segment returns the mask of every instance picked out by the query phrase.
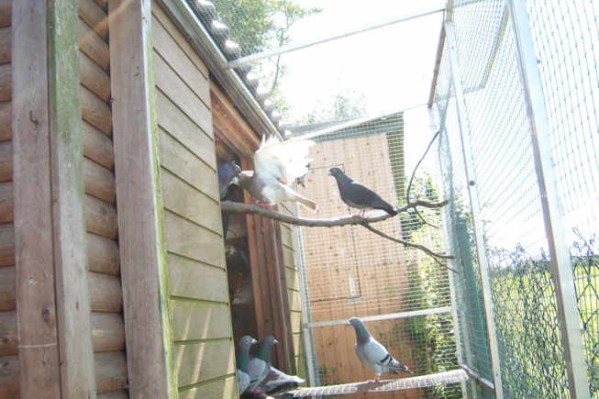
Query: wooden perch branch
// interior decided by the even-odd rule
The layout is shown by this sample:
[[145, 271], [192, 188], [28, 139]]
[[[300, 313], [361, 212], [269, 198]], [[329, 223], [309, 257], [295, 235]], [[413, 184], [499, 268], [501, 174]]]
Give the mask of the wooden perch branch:
[[[452, 270], [447, 265], [440, 262], [439, 259], [445, 260], [454, 258], [453, 256], [437, 253], [422, 245], [414, 243], [390, 236], [383, 232], [371, 226], [370, 223], [379, 222], [393, 217], [384, 212], [378, 212], [374, 215], [362, 218], [362, 217], [350, 215], [326, 219], [306, 218], [302, 218], [291, 215], [278, 212], [255, 205], [228, 201], [221, 202], [221, 208], [224, 212], [239, 213], [251, 213], [270, 218], [274, 220], [295, 225], [311, 227], [332, 227], [350, 225], [361, 225], [372, 232], [392, 241], [399, 243], [405, 246], [418, 249], [430, 256], [440, 264]], [[442, 207], [446, 205], [449, 201], [435, 202], [417, 200], [398, 208], [398, 212], [404, 212], [411, 208], [424, 207], [433, 209]]]
[[[237, 202], [223, 201], [221, 204], [221, 211], [235, 213], [251, 213], [266, 217], [282, 222], [296, 225], [312, 227], [332, 227], [350, 225], [362, 225], [382, 221], [392, 217], [386, 213], [377, 211], [375, 216], [360, 217], [351, 215], [325, 219], [307, 218], [302, 218], [291, 215], [285, 214], [251, 204], [246, 204]], [[439, 208], [446, 205], [449, 201], [435, 202], [419, 200], [398, 208], [398, 212], [404, 212], [409, 209], [418, 207], [435, 208]]]

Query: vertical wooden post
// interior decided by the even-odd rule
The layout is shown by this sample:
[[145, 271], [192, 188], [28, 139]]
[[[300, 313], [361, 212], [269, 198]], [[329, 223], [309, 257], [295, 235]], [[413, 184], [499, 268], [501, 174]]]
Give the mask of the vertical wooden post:
[[560, 207], [557, 186], [557, 181], [551, 146], [549, 123], [544, 100], [540, 73], [538, 67], [526, 6], [521, 0], [509, 0], [509, 5], [519, 58], [519, 65], [522, 81], [525, 88], [524, 94], [526, 98], [527, 111], [530, 122], [531, 142], [535, 167], [540, 193], [541, 204], [551, 260], [551, 273], [555, 286], [561, 338], [569, 383], [569, 390], [572, 398], [591, 398], [587, 373], [588, 368], [584, 354], [582, 328], [579, 319], [574, 276], [569, 248], [565, 236], [563, 208]]
[[455, 94], [461, 143], [461, 148], [464, 160], [465, 173], [473, 222], [475, 240], [476, 254], [478, 261], [486, 322], [492, 371], [496, 398], [503, 398], [503, 394], [499, 355], [490, 282], [488, 261], [483, 244], [484, 243], [482, 222], [480, 216], [480, 204], [477, 189], [475, 185], [477, 180], [474, 168], [469, 124], [466, 112], [466, 106], [462, 84], [460, 67], [457, 54], [457, 41], [453, 22], [445, 22], [444, 28], [448, 47], [451, 66], [451, 76]]
[[176, 395], [175, 377], [170, 368], [170, 343], [168, 331], [168, 299], [164, 245], [161, 239], [162, 217], [159, 193], [157, 149], [155, 126], [151, 97], [154, 89], [150, 67], [152, 50], [150, 34], [151, 14], [151, 1], [109, 0], [110, 64], [112, 88], [113, 134], [115, 153], [115, 170], [120, 252], [129, 383], [129, 393], [132, 398], [168, 398]]
[[88, 277], [86, 235], [83, 206], [84, 197], [83, 180], [83, 135], [81, 117], [78, 38], [79, 30], [79, 0], [54, 0], [50, 5], [48, 18], [49, 24], [49, 105], [52, 199], [53, 215], [54, 258], [60, 363], [63, 396], [70, 398], [94, 398], [96, 389], [90, 315], [91, 310]]
[[47, 3], [34, 0], [19, 0], [12, 3], [12, 57], [13, 83], [12, 94], [13, 112], [12, 123], [14, 154], [13, 161], [16, 280], [20, 378], [20, 394], [22, 398], [61, 397], [53, 257], [50, 161], [50, 132], [48, 94], [48, 48]]

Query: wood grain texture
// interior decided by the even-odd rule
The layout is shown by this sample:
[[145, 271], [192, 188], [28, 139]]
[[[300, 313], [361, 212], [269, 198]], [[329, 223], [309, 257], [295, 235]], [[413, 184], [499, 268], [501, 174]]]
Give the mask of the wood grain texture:
[[224, 267], [218, 268], [172, 254], [169, 254], [167, 258], [169, 269], [169, 282], [170, 292], [172, 296], [226, 303], [229, 297], [226, 271]]
[[118, 223], [116, 210], [114, 206], [106, 202], [100, 200], [89, 195], [86, 195], [85, 200], [85, 219], [88, 232], [96, 234], [113, 240], [117, 238], [118, 228]]
[[56, 280], [56, 295], [62, 394], [67, 397], [89, 397], [95, 394], [95, 385], [90, 316], [90, 297], [87, 270], [87, 251], [85, 238], [83, 172], [83, 156], [81, 116], [78, 34], [79, 28], [78, 3], [71, 0], [55, 0], [50, 5], [48, 18], [50, 58], [49, 82], [50, 94], [50, 135], [54, 248], [54, 265]]
[[174, 381], [169, 381], [170, 354], [171, 348], [167, 345], [168, 317], [168, 307], [164, 258], [165, 249], [162, 243], [157, 179], [158, 162], [156, 158], [156, 133], [152, 121], [151, 99], [147, 96], [153, 89], [148, 68], [151, 53], [150, 46], [151, 2], [147, 0], [136, 2], [121, 0], [109, 0], [110, 60], [113, 121], [114, 127], [115, 171], [119, 220], [119, 245], [123, 294], [130, 395], [135, 398], [166, 398], [176, 395]]
[[157, 109], [161, 111], [157, 113], [158, 124], [161, 128], [175, 138], [184, 146], [209, 166], [216, 170], [216, 159], [214, 149], [214, 141], [211, 132], [206, 132], [200, 128], [179, 108], [161, 91], [157, 91]]
[[92, 60], [101, 68], [104, 70], [108, 70], [110, 65], [110, 51], [107, 43], [94, 31], [84, 22], [80, 20], [79, 27], [79, 46], [82, 52], [88, 56]]
[[13, 147], [11, 141], [0, 143], [0, 182], [7, 182], [12, 180], [13, 176]]
[[85, 54], [81, 53], [79, 61], [79, 65], [81, 77], [81, 84], [99, 97], [102, 101], [107, 102], [110, 100], [110, 78], [107, 72], [102, 69]]
[[17, 285], [18, 313], [20, 396], [25, 397], [60, 397], [61, 391], [56, 312], [53, 255], [50, 160], [50, 131], [49, 112], [47, 30], [48, 13], [47, 4], [31, 0], [22, 0], [12, 3], [12, 36], [19, 39], [19, 45], [13, 48], [12, 63], [15, 73], [13, 83], [14, 101], [12, 124], [14, 155], [14, 202]]
[[0, 0], [0, 27], [6, 27], [11, 25], [12, 15], [12, 0]]
[[16, 309], [16, 268], [12, 266], [0, 268], [0, 311], [7, 311]]
[[122, 315], [117, 313], [102, 313], [94, 312], [91, 314], [92, 334], [94, 353], [116, 351], [125, 351], [125, 329]]
[[0, 224], [12, 223], [14, 219], [14, 215], [13, 210], [14, 206], [13, 195], [13, 184], [10, 182], [6, 182], [4, 183], [0, 183]]
[[12, 93], [13, 65], [11, 64], [0, 65], [0, 101], [10, 101], [12, 97]]
[[90, 90], [82, 86], [81, 89], [81, 103], [83, 120], [104, 133], [110, 136], [112, 127], [112, 117], [110, 107]]
[[88, 194], [107, 203], [112, 204], [115, 202], [115, 195], [116, 193], [114, 176], [112, 172], [104, 167], [86, 158], [83, 163], [83, 168], [85, 191]]
[[122, 389], [123, 390], [119, 390], [100, 394], [97, 395], [97, 399], [126, 399], [130, 398], [126, 390]]
[[108, 312], [117, 313], [122, 311], [123, 302], [122, 299], [122, 291], [121, 282], [119, 278], [115, 276], [110, 276], [92, 272], [89, 272], [89, 280], [91, 303], [91, 309], [95, 312]]
[[[173, 44], [181, 48], [197, 68], [203, 75], [205, 80], [208, 80], [209, 76], [209, 72], [207, 67], [192, 46], [178, 29], [175, 24], [167, 15], [157, 3], [152, 3], [152, 14], [154, 19], [158, 21], [161, 26], [168, 34], [173, 42]], [[157, 40], [156, 35], [153, 35], [153, 40]]]
[[116, 241], [91, 233], [87, 233], [88, 262], [90, 271], [110, 275], [117, 276], [120, 274], [119, 255], [119, 249]]
[[5, 357], [0, 357], [0, 397], [8, 399], [20, 399], [20, 366], [18, 356], [7, 356]]
[[94, 354], [95, 376], [97, 387], [97, 394], [99, 395], [116, 391], [126, 388], [128, 384], [127, 377], [127, 361], [124, 352], [120, 351], [115, 352], [104, 352]]
[[217, 234], [222, 236], [222, 224], [219, 203], [214, 199], [207, 196], [188, 184], [188, 183], [174, 175], [169, 171], [162, 169], [160, 174], [161, 178], [163, 197], [163, 203], [165, 208]]
[[10, 63], [11, 59], [11, 27], [0, 28], [0, 64], [5, 64]]
[[11, 102], [0, 102], [0, 142], [4, 142], [10, 140], [12, 135], [11, 113], [12, 109]]
[[210, 132], [212, 119], [210, 110], [207, 104], [202, 101], [177, 74], [165, 60], [159, 56], [154, 57], [154, 75], [157, 87], [174, 103], [199, 127], [206, 132]]
[[237, 391], [236, 378], [235, 376], [228, 376], [228, 377], [202, 384], [198, 386], [192, 386], [179, 391], [178, 397], [181, 399], [210, 398], [236, 398], [238, 395]]
[[83, 145], [84, 155], [88, 158], [110, 170], [113, 170], [114, 164], [114, 157], [113, 144], [111, 138], [99, 130], [84, 121], [82, 122], [83, 136]]
[[0, 313], [0, 357], [5, 356], [17, 355], [18, 351], [18, 343], [17, 320], [17, 315], [16, 311], [5, 311]]
[[79, 15], [83, 21], [97, 33], [102, 39], [106, 41], [108, 37], [108, 18], [106, 13], [99, 4], [92, 0], [79, 0]]
[[0, 226], [0, 267], [3, 267], [15, 265], [15, 227], [11, 224], [4, 224]]
[[[197, 302], [175, 299], [171, 301], [173, 311], [174, 342], [199, 340], [216, 339], [231, 336], [230, 315], [230, 310], [226, 303], [215, 303]], [[190, 367], [199, 367], [196, 365], [187, 365]]]
[[180, 344], [175, 346], [174, 351], [175, 366], [179, 386], [183, 386], [188, 385], [234, 373], [235, 369], [235, 365], [234, 350], [232, 340], [227, 339], [203, 343]]

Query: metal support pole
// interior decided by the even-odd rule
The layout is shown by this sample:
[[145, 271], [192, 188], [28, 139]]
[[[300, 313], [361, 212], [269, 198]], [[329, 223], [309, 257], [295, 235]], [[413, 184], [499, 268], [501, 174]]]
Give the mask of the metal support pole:
[[500, 365], [493, 307], [491, 295], [491, 290], [488, 272], [489, 268], [488, 261], [483, 245], [483, 229], [480, 216], [480, 205], [476, 185], [477, 179], [473, 164], [473, 158], [470, 132], [463, 89], [461, 79], [461, 73], [457, 55], [457, 41], [453, 22], [446, 22], [444, 26], [450, 57], [452, 83], [454, 88], [460, 133], [461, 145], [464, 163], [475, 237], [476, 255], [478, 260], [488, 337], [491, 363], [495, 388], [496, 398], [503, 398], [502, 382], [500, 370]]
[[[450, 291], [451, 307], [454, 335], [456, 346], [456, 356], [459, 364], [466, 363], [466, 355], [465, 350], [470, 349], [462, 347], [462, 342], [467, 342], [468, 333], [467, 329], [461, 330], [457, 311], [458, 307], [456, 292], [457, 288], [456, 275], [447, 269]], [[457, 252], [453, 244], [450, 233], [452, 231], [451, 222], [451, 211], [449, 206], [442, 207], [441, 217], [443, 226], [444, 240], [447, 251], [457, 257]], [[445, 124], [447, 108], [443, 114], [439, 116], [440, 122], [438, 127], [434, 128], [435, 124], [436, 126], [433, 107], [435, 85], [431, 90], [431, 96], [428, 111], [431, 130], [437, 130], [441, 131], [438, 142], [440, 149], [446, 133]], [[449, 259], [448, 262], [454, 270], [460, 270], [455, 259]], [[440, 173], [443, 169], [441, 163], [440, 154], [436, 159], [437, 168]], [[466, 381], [460, 383], [463, 394], [466, 394]], [[443, 50], [445, 38], [445, 33], [442, 29], [443, 44], [439, 51], [440, 55]], [[446, 193], [449, 187], [445, 186], [442, 191]], [[439, 54], [437, 58], [440, 60]]]
[[560, 331], [568, 378], [571, 398], [590, 398], [589, 384], [587, 374], [587, 366], [584, 355], [583, 340], [577, 307], [574, 278], [569, 249], [564, 234], [563, 211], [560, 206], [550, 138], [548, 115], [545, 107], [542, 84], [537, 62], [526, 5], [522, 0], [508, 0], [513, 28], [515, 33], [521, 77], [524, 87], [528, 115], [531, 125], [531, 142], [533, 150], [534, 163], [540, 192], [542, 209], [551, 262], [552, 277], [555, 285]]

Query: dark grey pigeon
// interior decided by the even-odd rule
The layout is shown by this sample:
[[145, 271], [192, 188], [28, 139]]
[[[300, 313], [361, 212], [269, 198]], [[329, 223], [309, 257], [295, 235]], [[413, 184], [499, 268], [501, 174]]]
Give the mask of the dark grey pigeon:
[[306, 380], [294, 375], [289, 375], [278, 369], [272, 366], [271, 365], [268, 375], [258, 387], [259, 390], [272, 395], [278, 395], [295, 388], [300, 384], [304, 383]]
[[256, 388], [264, 381], [270, 372], [271, 364], [271, 360], [270, 358], [272, 346], [278, 342], [273, 336], [269, 335], [262, 339], [259, 343], [254, 357], [250, 359], [248, 366], [248, 373], [251, 379], [248, 391], [254, 390]]
[[394, 207], [382, 199], [378, 194], [366, 187], [360, 184], [355, 182], [340, 169], [336, 167], [329, 169], [329, 174], [335, 178], [338, 186], [341, 198], [348, 206], [360, 209], [361, 211], [360, 215], [363, 216], [366, 209], [378, 209], [383, 210], [390, 215], [393, 216], [398, 213]]
[[233, 160], [225, 163], [219, 164], [217, 168], [219, 185], [220, 199], [224, 200], [227, 194], [229, 187], [232, 183], [235, 177], [241, 173], [241, 168]]
[[381, 374], [386, 373], [392, 373], [397, 374], [401, 371], [412, 374], [412, 371], [405, 365], [396, 360], [388, 351], [385, 347], [372, 337], [362, 321], [358, 318], [353, 317], [348, 322], [354, 327], [356, 335], [356, 341], [355, 350], [357, 355], [360, 360], [371, 368], [376, 374], [375, 383], [380, 380]]
[[248, 373], [249, 361], [249, 350], [252, 345], [257, 343], [257, 340], [250, 336], [246, 335], [239, 340], [237, 349], [236, 358], [237, 367], [236, 371], [237, 379], [238, 379], [239, 393], [242, 394], [247, 390], [250, 384], [251, 379]]

